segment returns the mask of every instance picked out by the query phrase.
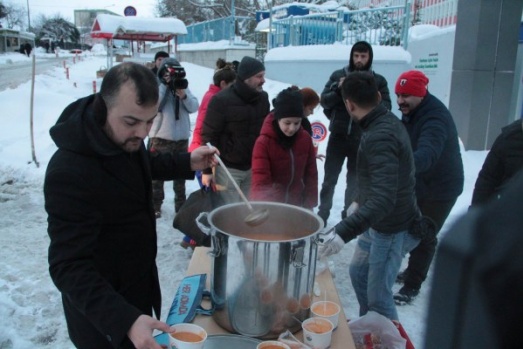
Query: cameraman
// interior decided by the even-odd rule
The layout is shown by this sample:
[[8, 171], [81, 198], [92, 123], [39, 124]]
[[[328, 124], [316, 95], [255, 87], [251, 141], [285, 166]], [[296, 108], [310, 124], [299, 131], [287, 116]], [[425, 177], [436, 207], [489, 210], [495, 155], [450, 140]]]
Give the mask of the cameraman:
[[[175, 58], [165, 58], [158, 71], [160, 103], [157, 117], [156, 117], [149, 133], [150, 143], [150, 152], [155, 153], [169, 153], [173, 154], [188, 151], [188, 140], [190, 136], [190, 123], [189, 114], [197, 111], [199, 106], [198, 100], [190, 91], [187, 87], [189, 82], [185, 79], [185, 70]], [[155, 180], [152, 182], [153, 190], [153, 201], [156, 218], [161, 217], [161, 207], [164, 197], [164, 182], [160, 180]], [[175, 212], [177, 212], [186, 200], [185, 189], [185, 180], [174, 180], [173, 185], [175, 196]]]

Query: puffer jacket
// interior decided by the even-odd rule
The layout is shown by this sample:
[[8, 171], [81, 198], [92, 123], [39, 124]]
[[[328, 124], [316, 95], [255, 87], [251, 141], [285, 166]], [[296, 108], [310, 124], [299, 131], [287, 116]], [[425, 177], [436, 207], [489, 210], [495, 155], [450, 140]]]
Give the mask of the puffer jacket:
[[414, 160], [409, 138], [400, 120], [383, 106], [379, 105], [362, 119], [359, 123], [363, 131], [357, 161], [358, 191], [356, 200], [360, 206], [357, 212], [343, 219], [335, 228], [336, 232], [346, 243], [371, 227], [382, 233], [395, 233], [406, 230], [410, 227], [414, 219], [419, 217], [414, 189], [415, 183], [415, 177]]
[[478, 175], [472, 197], [472, 205], [482, 204], [494, 198], [498, 198], [503, 189], [515, 178], [516, 173], [520, 172], [523, 168], [523, 133], [522, 120], [517, 120], [502, 129], [501, 134], [497, 137], [492, 146]]
[[[203, 143], [209, 142], [219, 149], [221, 158], [226, 166], [237, 170], [246, 171], [251, 168], [252, 154], [255, 142], [260, 133], [263, 121], [269, 112], [270, 106], [268, 96], [265, 91], [259, 92], [238, 79], [233, 85], [217, 93], [210, 101], [204, 121], [202, 131], [202, 139]], [[207, 169], [204, 173], [210, 173]]]
[[416, 196], [418, 200], [443, 201], [452, 200], [456, 198], [462, 193], [464, 184], [464, 172], [457, 129], [448, 109], [439, 99], [427, 92], [421, 103], [411, 113], [402, 116], [402, 121], [405, 126], [411, 140], [411, 145], [413, 150], [416, 169]]
[[252, 182], [250, 194], [250, 200], [281, 202], [311, 209], [317, 205], [318, 197], [318, 175], [314, 147], [309, 134], [302, 127], [297, 133], [291, 148], [287, 149], [280, 144], [278, 138], [282, 136], [276, 132], [274, 114], [270, 113], [265, 120], [260, 135], [256, 141], [253, 152], [252, 161]]

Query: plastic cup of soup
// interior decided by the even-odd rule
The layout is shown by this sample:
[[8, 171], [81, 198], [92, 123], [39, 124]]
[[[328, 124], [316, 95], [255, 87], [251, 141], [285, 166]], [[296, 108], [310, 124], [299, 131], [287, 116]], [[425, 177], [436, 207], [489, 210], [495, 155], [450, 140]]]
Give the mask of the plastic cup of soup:
[[340, 306], [334, 302], [328, 301], [316, 301], [311, 307], [311, 311], [314, 317], [318, 317], [325, 318], [332, 322], [333, 326], [335, 331], [338, 325], [339, 314], [341, 310]]
[[201, 327], [197, 325], [188, 323], [182, 323], [171, 326], [172, 332], [169, 333], [169, 341], [172, 348], [181, 349], [201, 349], [204, 347], [204, 343], [207, 338], [207, 332]]
[[332, 323], [328, 319], [319, 317], [313, 317], [308, 319], [307, 319], [302, 323], [303, 335], [304, 343], [316, 349], [326, 349], [330, 347], [331, 342], [332, 338], [332, 334], [334, 327]]
[[278, 341], [272, 340], [270, 341], [266, 341], [262, 342], [257, 345], [256, 349], [290, 349], [290, 347], [286, 344]]

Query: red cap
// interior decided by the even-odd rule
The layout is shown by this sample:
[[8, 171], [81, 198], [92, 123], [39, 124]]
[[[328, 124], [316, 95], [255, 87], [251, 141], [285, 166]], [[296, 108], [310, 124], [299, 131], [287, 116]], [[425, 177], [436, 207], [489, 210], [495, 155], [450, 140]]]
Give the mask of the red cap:
[[397, 80], [395, 87], [395, 94], [403, 94], [415, 96], [420, 97], [424, 97], [427, 92], [427, 87], [429, 80], [427, 76], [423, 72], [415, 70], [411, 70], [401, 74]]

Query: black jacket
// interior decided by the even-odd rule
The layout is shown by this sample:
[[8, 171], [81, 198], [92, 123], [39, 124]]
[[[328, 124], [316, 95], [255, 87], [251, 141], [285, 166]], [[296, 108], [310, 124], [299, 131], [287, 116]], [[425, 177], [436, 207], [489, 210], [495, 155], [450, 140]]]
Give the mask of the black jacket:
[[441, 101], [427, 92], [420, 105], [408, 115], [403, 115], [402, 120], [410, 137], [413, 151], [416, 169], [416, 195], [418, 200], [443, 201], [452, 200], [458, 197], [463, 191], [464, 179], [464, 170], [460, 150], [457, 129], [449, 111]]
[[151, 178], [191, 178], [195, 175], [190, 169], [189, 153], [174, 157], [168, 154], [151, 157], [143, 145], [137, 153], [126, 153], [114, 144], [105, 134], [95, 120], [95, 113], [92, 106], [94, 95], [76, 101], [67, 107], [50, 133], [58, 149], [51, 159], [47, 168], [44, 185], [45, 207], [48, 214], [48, 232], [50, 237], [49, 256], [49, 270], [53, 281], [61, 293], [70, 337], [77, 348], [133, 348], [126, 334], [134, 322], [141, 314], [152, 315], [152, 309], [160, 317], [161, 299], [157, 268], [155, 261], [157, 250], [156, 224], [152, 204]]
[[202, 139], [204, 143], [209, 142], [220, 150], [221, 158], [227, 167], [245, 171], [251, 168], [252, 153], [256, 139], [259, 135], [264, 120], [270, 110], [268, 95], [265, 91], [259, 92], [251, 88], [239, 79], [233, 85], [217, 93], [210, 101], [203, 124], [202, 133]]
[[488, 153], [482, 168], [479, 173], [472, 196], [472, 205], [482, 204], [499, 195], [501, 189], [507, 185], [513, 178], [515, 174], [523, 168], [523, 133], [522, 120], [518, 120], [503, 128], [501, 133], [495, 140], [489, 153]]
[[[320, 102], [325, 114], [330, 119], [329, 130], [331, 133], [347, 135], [351, 133], [351, 137], [360, 137], [361, 131], [358, 125], [352, 122], [347, 112], [341, 95], [341, 91], [338, 85], [340, 78], [348, 76], [351, 72], [355, 71], [353, 60], [353, 49], [351, 49], [349, 65], [341, 69], [334, 71], [329, 78], [321, 94], [321, 98]], [[381, 104], [391, 111], [391, 102], [390, 95], [386, 79], [381, 75], [374, 72], [371, 68], [373, 60], [373, 53], [372, 46], [368, 44], [369, 52], [369, 61], [367, 65], [363, 70], [373, 74], [379, 91], [382, 98]]]
[[419, 213], [414, 192], [415, 180], [415, 173], [413, 155], [408, 136], [403, 126], [397, 117], [380, 104], [359, 122], [363, 132], [358, 153], [357, 166], [358, 192], [356, 200], [359, 204], [359, 210], [354, 214], [343, 219], [335, 228], [337, 234], [341, 236], [346, 243], [371, 227], [382, 233], [395, 233], [406, 230], [410, 227], [414, 219], [419, 217]]

